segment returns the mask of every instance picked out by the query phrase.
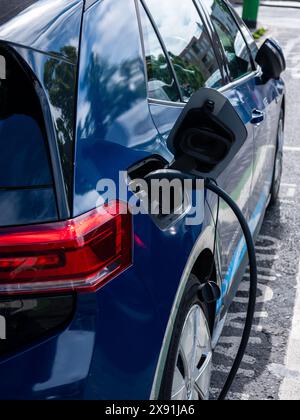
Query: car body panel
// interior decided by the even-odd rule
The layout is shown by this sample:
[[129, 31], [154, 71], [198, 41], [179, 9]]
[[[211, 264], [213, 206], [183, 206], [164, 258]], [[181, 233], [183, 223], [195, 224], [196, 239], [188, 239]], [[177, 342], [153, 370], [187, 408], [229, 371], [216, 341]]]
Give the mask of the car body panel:
[[[249, 200], [253, 175], [252, 170], [254, 149], [253, 146], [253, 127], [250, 122], [252, 113], [250, 108], [247, 103], [247, 97], [251, 94], [249, 84], [249, 77], [245, 83], [241, 82], [235, 89], [224, 92], [235, 108], [246, 126], [248, 131], [248, 140], [228, 167], [224, 171], [217, 180], [220, 186], [232, 196], [239, 205], [248, 221], [250, 217]], [[221, 271], [226, 273], [228, 267], [236, 266], [238, 268], [237, 262], [240, 257], [239, 253], [235, 255], [238, 245], [241, 253], [245, 245], [241, 242], [242, 236], [238, 222], [229, 208], [221, 203], [219, 231], [221, 259], [222, 263]], [[166, 139], [176, 122], [183, 108], [182, 106], [174, 104], [160, 104], [153, 101], [150, 105], [150, 109], [156, 126], [162, 137]], [[224, 278], [223, 287], [223, 297], [226, 295], [235, 275], [235, 269], [229, 271]], [[215, 195], [209, 194], [207, 198], [211, 208], [216, 209], [217, 200]]]
[[[86, 11], [83, 26], [83, 40], [81, 50], [81, 64], [79, 74], [79, 87], [77, 119], [76, 150], [76, 159], [74, 190], [74, 216], [85, 212], [94, 207], [99, 197], [97, 190], [97, 183], [104, 177], [118, 181], [119, 171], [125, 170], [138, 161], [153, 154], [159, 154], [166, 158], [170, 155], [157, 132], [150, 115], [148, 106], [143, 56], [139, 36], [139, 28], [136, 16], [135, 4], [131, 0], [128, 5], [121, 1], [113, 2], [109, 0], [104, 2], [97, 2]], [[115, 23], [114, 33], [107, 36], [112, 19]], [[110, 79], [119, 83], [109, 83]], [[129, 28], [126, 21], [132, 22]], [[96, 25], [100, 20], [102, 25]]]
[[84, 4], [82, 0], [49, 0], [27, 1], [18, 3], [14, 2], [13, 7], [8, 4], [3, 5], [0, 12], [0, 45], [10, 49], [23, 64], [24, 68], [28, 67], [32, 72], [30, 77], [34, 77], [38, 82], [36, 86], [41, 102], [47, 127], [52, 164], [54, 168], [55, 183], [57, 190], [56, 198], [58, 203], [59, 218], [67, 218], [71, 216], [72, 200], [74, 133], [74, 103], [76, 95], [76, 86], [82, 16]]
[[69, 60], [76, 64], [75, 57], [70, 57], [65, 51], [66, 46], [77, 49], [78, 50], [79, 44], [80, 30], [83, 7], [83, 0], [24, 0], [9, 2], [4, 1], [7, 4], [1, 5], [0, 16], [0, 39], [7, 42], [24, 46]]
[[[23, 398], [73, 398], [131, 398], [144, 399], [150, 396], [156, 368], [171, 310], [185, 264], [192, 249], [203, 228], [213, 222], [208, 211], [208, 216], [203, 225], [193, 228], [185, 225], [183, 219], [176, 227], [175, 231], [163, 232], [155, 226], [148, 216], [135, 216], [134, 266], [104, 287], [95, 296], [79, 295], [75, 317], [69, 328], [60, 334], [12, 358], [1, 360], [0, 373], [4, 375], [16, 365], [19, 373], [18, 395]], [[121, 0], [107, 1], [102, 3], [98, 2], [86, 12], [83, 28], [83, 35], [88, 45], [83, 45], [81, 53], [83, 67], [80, 71], [79, 89], [83, 88], [78, 97], [78, 133], [77, 137], [74, 206], [74, 215], [84, 213], [97, 205], [97, 183], [104, 176], [117, 180], [118, 170], [124, 170], [137, 161], [156, 152], [170, 160], [170, 155], [157, 131], [149, 114], [142, 51], [134, 1], [127, 5]], [[121, 27], [115, 26], [116, 40], [124, 30], [128, 31], [127, 21], [137, 22], [130, 27], [126, 43], [130, 45], [130, 50], [124, 51], [124, 45], [112, 44], [116, 48], [100, 46], [107, 51], [107, 59], [112, 61], [108, 75], [112, 75], [111, 68], [115, 68], [116, 74], [125, 66], [128, 70], [118, 84], [118, 102], [108, 91], [103, 99], [102, 79], [86, 79], [86, 65], [91, 61], [84, 55], [90, 51], [94, 51], [93, 60], [98, 58], [94, 49], [97, 38], [93, 37], [95, 20], [106, 18], [108, 9]], [[85, 338], [85, 322], [90, 325], [89, 330], [93, 336], [93, 358], [82, 360], [85, 367], [83, 376], [73, 375], [67, 368], [64, 383], [59, 369], [54, 366], [69, 358], [78, 334]], [[7, 387], [4, 381], [0, 381], [0, 395], [9, 398], [14, 398], [16, 390], [13, 385]], [[96, 109], [91, 113], [83, 114], [88, 99]], [[102, 125], [108, 111], [111, 122], [108, 129]], [[38, 353], [46, 354], [41, 364]], [[39, 367], [28, 372], [28, 365]], [[98, 30], [108, 31], [104, 23]], [[85, 138], [83, 127], [90, 135]], [[128, 79], [128, 74], [132, 76], [132, 85]], [[95, 122], [99, 126], [92, 131]], [[132, 112], [127, 111], [132, 103]], [[82, 124], [86, 115], [87, 123]], [[68, 379], [69, 373], [73, 380]], [[116, 329], [116, 334], [110, 335]]]
[[278, 126], [279, 114], [281, 109], [280, 105], [282, 100], [282, 94], [279, 93], [277, 86], [280, 86], [281, 82], [279, 81], [269, 81], [266, 83], [262, 83], [261, 78], [257, 77], [252, 80], [253, 88], [253, 97], [257, 105], [257, 109], [264, 112], [264, 120], [262, 124], [254, 126], [255, 135], [254, 136], [255, 153], [254, 162], [254, 174], [252, 195], [253, 207], [260, 199], [263, 194], [267, 202], [270, 190], [273, 177], [273, 171], [276, 149], [277, 146], [276, 141]]
[[[207, 195], [205, 205], [205, 219], [200, 226], [187, 226], [184, 218], [167, 231], [160, 230], [147, 215], [134, 216], [134, 265], [94, 294], [78, 294], [74, 315], [66, 327], [52, 334], [0, 359], [0, 389], [0, 399], [146, 399], [158, 397], [161, 375], [179, 302], [192, 267], [200, 251], [209, 250], [213, 255], [214, 249], [216, 196]], [[141, 160], [155, 154], [170, 162], [173, 158], [166, 145], [166, 138], [182, 110], [182, 106], [149, 102], [147, 94], [145, 67], [135, 1], [114, 0], [96, 1], [85, 11], [82, 24], [81, 45], [79, 49], [80, 30], [78, 26], [83, 3], [79, 1], [64, 2], [57, 0], [57, 11], [61, 11], [63, 25], [68, 14], [68, 28], [75, 36], [75, 43], [67, 37], [54, 43], [44, 51], [42, 24], [34, 49], [13, 44], [13, 48], [25, 61], [35, 75], [40, 85], [45, 107], [54, 118], [52, 125], [54, 143], [60, 144], [58, 153], [64, 193], [67, 198], [66, 218], [78, 216], [98, 206], [101, 192], [99, 181], [108, 178], [120, 184], [119, 173]], [[254, 74], [223, 90], [247, 126], [249, 138], [233, 163], [227, 168], [218, 181], [235, 199], [254, 228], [259, 225], [266, 208], [267, 198], [266, 189], [262, 199], [249, 200], [253, 183], [254, 156], [259, 155], [256, 148], [254, 127], [251, 121], [253, 106], [257, 107], [262, 97], [272, 98], [273, 86], [257, 89]], [[228, 208], [221, 207], [219, 237], [220, 270], [223, 280], [223, 296], [218, 305], [215, 327], [217, 332], [230, 301], [230, 288], [240, 280], [239, 268], [245, 255], [245, 246], [241, 233]], [[31, 34], [22, 39], [6, 36], [4, 42], [28, 44]], [[284, 86], [279, 81], [276, 88], [279, 111]], [[70, 81], [66, 89], [62, 88], [61, 78], [57, 78], [57, 70]], [[45, 4], [53, 11], [49, 1], [39, 0], [36, 4]], [[29, 7], [27, 16], [34, 16], [34, 6]], [[78, 101], [76, 115], [72, 106], [74, 100]], [[0, 26], [0, 39], [4, 38], [5, 30]], [[76, 131], [70, 122], [76, 119]], [[58, 99], [53, 93], [59, 87]], [[124, 201], [130, 197], [125, 191]], [[78, 74], [76, 66], [80, 56]]]

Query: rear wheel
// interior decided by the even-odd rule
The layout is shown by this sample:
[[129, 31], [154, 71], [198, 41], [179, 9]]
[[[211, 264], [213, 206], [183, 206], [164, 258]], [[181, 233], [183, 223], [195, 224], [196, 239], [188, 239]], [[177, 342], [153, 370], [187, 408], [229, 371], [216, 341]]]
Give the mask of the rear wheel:
[[207, 310], [200, 301], [198, 297], [199, 281], [194, 275], [191, 275], [183, 298], [181, 303], [175, 325], [165, 369], [160, 396], [160, 399], [167, 400], [207, 400], [209, 395], [212, 365], [212, 349], [211, 336], [208, 319]]
[[271, 190], [271, 195], [270, 206], [275, 205], [278, 199], [279, 195], [283, 169], [283, 156], [284, 134], [284, 113], [282, 109], [281, 111], [278, 128], [277, 141], [277, 148], [275, 160], [273, 180]]

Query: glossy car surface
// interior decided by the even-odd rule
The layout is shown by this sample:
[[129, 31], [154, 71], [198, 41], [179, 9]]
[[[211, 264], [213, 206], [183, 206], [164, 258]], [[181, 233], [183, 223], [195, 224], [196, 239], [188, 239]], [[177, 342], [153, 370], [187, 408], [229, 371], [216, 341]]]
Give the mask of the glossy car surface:
[[[45, 152], [29, 142], [40, 135], [34, 121], [26, 122], [27, 133], [22, 132], [24, 123], [18, 111], [8, 117], [0, 113], [0, 128], [19, 144], [25, 135], [29, 143], [22, 153], [24, 165], [18, 164], [13, 172], [16, 179], [7, 176], [8, 167], [0, 168], [0, 223], [1, 227], [53, 222], [74, 218], [95, 208], [99, 196], [97, 185], [101, 178], [110, 178], [119, 184], [119, 171], [123, 171], [140, 161], [154, 155], [171, 162], [173, 157], [166, 145], [166, 140], [191, 93], [202, 86], [196, 76], [197, 59], [191, 68], [181, 69], [183, 61], [192, 52], [200, 55], [191, 26], [191, 38], [179, 54], [171, 50], [186, 40], [174, 41], [183, 12], [174, 6], [174, 1], [164, 1], [161, 8], [158, 1], [112, 0], [39, 0], [21, 2], [17, 8], [4, 10], [0, 5], [0, 47], [28, 73], [40, 97], [44, 128], [40, 130], [47, 137], [47, 155], [52, 165], [41, 164]], [[217, 253], [214, 257], [214, 247], [217, 201], [215, 196], [206, 194], [205, 221], [199, 226], [187, 226], [182, 219], [171, 229], [162, 232], [145, 214], [134, 217], [134, 261], [132, 266], [95, 293], [1, 297], [0, 310], [7, 318], [8, 340], [0, 342], [0, 399], [146, 399], [158, 397], [162, 372], [178, 304], [191, 271], [201, 279], [207, 275], [207, 268], [214, 261], [215, 279], [222, 287], [222, 299], [210, 311], [214, 344], [219, 336], [223, 320], [245, 270], [245, 245], [237, 222], [229, 209], [221, 204], [219, 215]], [[206, 73], [202, 70], [203, 83], [220, 90], [230, 99], [248, 129], [248, 140], [234, 160], [217, 181], [237, 202], [247, 218], [255, 236], [258, 232], [269, 201], [277, 143], [278, 122], [284, 106], [285, 87], [282, 80], [263, 81], [261, 71], [254, 63], [257, 48], [243, 24], [222, 2], [209, 0], [186, 0], [193, 12], [202, 29], [196, 42], [205, 43], [209, 56], [201, 56], [201, 64], [211, 69]], [[248, 63], [243, 75], [230, 64], [231, 56], [217, 26], [220, 21], [228, 28], [238, 24], [235, 49]], [[154, 78], [148, 82], [149, 72], [156, 66], [151, 61], [153, 32], [157, 37], [163, 71], [171, 65], [169, 89], [165, 89], [167, 82]], [[33, 170], [24, 189], [24, 174], [29, 166]], [[13, 150], [4, 158], [0, 158], [1, 166], [12, 158]], [[20, 129], [14, 138], [9, 124]], [[171, 60], [162, 54], [166, 51], [174, 55]]]

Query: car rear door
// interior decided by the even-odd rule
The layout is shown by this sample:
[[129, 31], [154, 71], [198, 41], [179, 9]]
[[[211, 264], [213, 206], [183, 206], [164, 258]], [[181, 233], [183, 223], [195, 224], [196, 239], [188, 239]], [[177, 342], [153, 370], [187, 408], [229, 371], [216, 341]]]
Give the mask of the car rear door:
[[[254, 59], [257, 52], [257, 47], [252, 37], [246, 27], [228, 3], [223, 0], [201, 0], [205, 4], [210, 16], [211, 21], [220, 39], [228, 66], [228, 70], [231, 83], [226, 94], [234, 97], [238, 95], [241, 99], [241, 107], [248, 110], [249, 116], [249, 122], [252, 127], [254, 139], [253, 146], [254, 150], [253, 173], [251, 192], [251, 197], [249, 201], [250, 223], [253, 232], [257, 230], [268, 199], [272, 179], [275, 149], [274, 132], [277, 128], [274, 112], [275, 89], [272, 89], [272, 83], [263, 83], [260, 72], [255, 65]], [[248, 68], [243, 68], [247, 62]]]
[[[146, 9], [141, 8], [141, 16], [144, 35], [145, 54], [149, 80], [149, 84], [162, 75], [152, 71], [155, 61], [154, 57], [164, 57], [164, 69], [168, 69], [169, 78], [166, 84], [172, 87], [172, 96], [162, 99], [149, 88], [149, 100], [150, 108], [153, 118], [161, 137], [165, 141], [184, 107], [194, 92], [203, 87], [208, 87], [221, 90], [228, 96], [246, 125], [249, 133], [248, 140], [234, 160], [224, 171], [218, 181], [221, 186], [232, 195], [242, 209], [247, 218], [249, 214], [249, 201], [252, 179], [253, 151], [253, 127], [251, 123], [251, 114], [252, 108], [247, 103], [247, 97], [252, 93], [248, 83], [240, 83], [237, 89], [229, 83], [228, 77], [223, 65], [223, 58], [219, 44], [212, 26], [208, 27], [204, 21], [210, 17], [204, 14], [200, 3], [190, 0], [184, 3], [179, 0], [169, 0], [162, 3], [157, 0], [147, 0], [143, 3]], [[230, 209], [221, 203], [219, 229], [223, 248], [222, 262], [225, 280], [224, 287], [224, 295], [228, 290], [228, 286], [238, 267], [238, 263], [244, 248], [240, 228]], [[208, 196], [211, 208], [216, 211], [217, 200], [215, 196]], [[191, 71], [198, 75], [196, 82]], [[155, 53], [155, 44], [161, 51]], [[227, 274], [227, 266], [233, 267]]]
[[[270, 105], [270, 100], [264, 88], [261, 88], [261, 78], [254, 62], [254, 58], [257, 52], [257, 47], [247, 29], [225, 0], [202, 0], [211, 22], [221, 42], [224, 57], [227, 62], [228, 74], [230, 82], [223, 93], [231, 100], [238, 113], [243, 114], [249, 133], [253, 135], [252, 142], [248, 142], [248, 153], [253, 153], [253, 176], [244, 179], [247, 183], [251, 182], [248, 199], [244, 198], [248, 202], [249, 222], [253, 234], [257, 234], [266, 206], [273, 172], [272, 167], [274, 160], [274, 150], [270, 150], [270, 138], [273, 124], [273, 120]], [[240, 269], [242, 275], [241, 262], [245, 263], [246, 248], [243, 239], [237, 246], [233, 260], [229, 261], [229, 271], [226, 275], [225, 283], [231, 282], [232, 286], [232, 292], [229, 296], [229, 303], [236, 289], [238, 282], [233, 283], [230, 279]], [[251, 41], [249, 45], [246, 39]]]
[[[282, 97], [282, 81], [265, 80], [259, 68], [253, 81], [254, 85], [255, 97], [264, 113], [264, 124], [255, 125], [255, 136], [254, 140], [255, 150], [254, 168], [253, 191], [253, 195], [254, 201], [262, 202], [267, 200], [269, 196], [271, 184], [273, 178], [274, 162], [277, 143], [277, 139], [279, 115], [281, 110], [279, 103]], [[239, 25], [243, 34], [244, 38], [247, 43], [254, 61], [258, 52], [258, 47], [251, 33], [234, 9], [230, 8], [234, 17]]]

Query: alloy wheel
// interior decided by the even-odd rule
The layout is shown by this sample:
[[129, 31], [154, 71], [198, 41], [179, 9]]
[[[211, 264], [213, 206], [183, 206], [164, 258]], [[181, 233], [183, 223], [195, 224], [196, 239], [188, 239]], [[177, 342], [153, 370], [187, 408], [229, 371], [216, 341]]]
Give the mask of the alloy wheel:
[[200, 305], [196, 304], [190, 310], [186, 318], [180, 339], [179, 346], [172, 387], [172, 400], [205, 400], [209, 399], [209, 394], [212, 366], [212, 348], [210, 331], [206, 317]]

